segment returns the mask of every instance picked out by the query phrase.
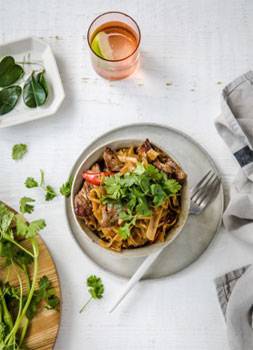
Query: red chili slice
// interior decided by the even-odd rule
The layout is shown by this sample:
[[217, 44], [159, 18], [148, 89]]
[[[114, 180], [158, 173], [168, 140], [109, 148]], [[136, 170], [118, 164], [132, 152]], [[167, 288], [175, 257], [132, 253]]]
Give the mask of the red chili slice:
[[87, 171], [82, 174], [83, 178], [88, 182], [94, 185], [100, 186], [99, 185], [101, 184], [103, 176], [109, 176], [113, 174], [112, 172], [97, 172]]

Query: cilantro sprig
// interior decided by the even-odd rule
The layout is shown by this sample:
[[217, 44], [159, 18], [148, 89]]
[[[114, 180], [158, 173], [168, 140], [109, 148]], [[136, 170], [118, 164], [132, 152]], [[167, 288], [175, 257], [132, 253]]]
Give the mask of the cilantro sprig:
[[181, 189], [181, 184], [174, 179], [169, 178], [164, 172], [160, 171], [150, 163], [145, 167], [142, 163], [138, 162], [133, 172], [128, 172], [123, 175], [118, 173], [112, 176], [105, 178], [103, 184], [106, 193], [102, 198], [102, 203], [113, 205], [118, 209], [119, 217], [122, 222], [118, 232], [123, 239], [127, 239], [131, 234], [131, 229], [134, 225], [137, 218], [150, 216], [155, 208], [162, 206], [168, 199], [168, 197], [178, 194]]
[[40, 173], [40, 181], [38, 181], [32, 177], [27, 177], [24, 184], [25, 184], [26, 188], [30, 189], [33, 188], [38, 188], [38, 187], [44, 191], [45, 195], [45, 199], [46, 201], [50, 201], [54, 199], [57, 195], [57, 194], [53, 187], [49, 185], [45, 185], [45, 174], [43, 170], [41, 168]]
[[63, 184], [62, 185], [60, 188], [60, 192], [62, 196], [69, 197], [71, 193], [71, 190], [73, 181], [73, 177], [72, 176], [67, 180], [69, 181], [67, 181]]
[[34, 210], [34, 206], [35, 205], [31, 204], [35, 202], [35, 200], [29, 197], [22, 197], [20, 200], [20, 212], [24, 214], [25, 213], [29, 213], [29, 214], [33, 212]]
[[86, 285], [91, 296], [89, 300], [84, 304], [80, 311], [81, 314], [92, 299], [100, 299], [103, 297], [104, 291], [104, 286], [102, 281], [100, 277], [98, 277], [95, 275], [91, 275], [87, 278], [86, 283]]
[[[45, 275], [38, 282], [39, 256], [39, 245], [37, 237], [37, 233], [47, 225], [43, 219], [35, 220], [29, 223], [25, 219], [22, 214], [16, 214], [7, 207], [4, 203], [0, 202], [0, 248], [1, 266], [7, 267], [12, 266], [17, 275], [19, 285], [14, 287], [8, 281], [8, 269], [0, 284], [0, 349], [19, 349], [23, 348], [25, 336], [26, 336], [30, 321], [38, 312], [42, 301], [47, 309], [57, 309], [59, 304], [59, 300], [55, 293], [51, 283]], [[27, 212], [27, 205], [34, 202], [30, 198], [24, 197], [20, 201], [23, 211]], [[24, 288], [23, 277], [26, 282], [26, 288]], [[23, 244], [24, 238], [29, 244]], [[29, 207], [28, 211], [32, 210]]]

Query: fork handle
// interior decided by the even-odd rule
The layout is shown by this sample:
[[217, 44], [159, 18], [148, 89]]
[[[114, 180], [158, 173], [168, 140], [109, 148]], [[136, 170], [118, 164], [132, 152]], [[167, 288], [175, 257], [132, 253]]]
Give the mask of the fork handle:
[[116, 301], [111, 307], [108, 313], [112, 313], [117, 307], [129, 292], [143, 276], [145, 273], [157, 258], [163, 250], [164, 249], [166, 245], [162, 246], [159, 250], [154, 253], [150, 254], [142, 263], [134, 274], [127, 283], [122, 291]]

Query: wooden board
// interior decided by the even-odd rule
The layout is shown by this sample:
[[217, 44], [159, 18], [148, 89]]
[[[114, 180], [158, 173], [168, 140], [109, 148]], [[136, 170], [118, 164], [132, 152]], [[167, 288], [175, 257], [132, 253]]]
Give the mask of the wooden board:
[[[38, 314], [34, 318], [30, 324], [25, 343], [29, 350], [49, 350], [53, 349], [57, 336], [60, 324], [61, 309], [60, 311], [52, 310], [47, 310], [42, 306]], [[52, 283], [55, 290], [55, 294], [61, 299], [60, 284], [59, 279], [55, 265], [52, 257], [44, 241], [40, 237], [38, 238], [40, 251], [39, 260], [39, 270], [38, 281], [42, 276], [46, 275]], [[18, 282], [15, 271], [10, 271], [9, 277], [8, 279], [12, 285], [18, 286]], [[4, 271], [0, 271], [0, 279], [3, 277]], [[24, 245], [28, 246], [25, 241], [23, 241]], [[25, 286], [25, 280], [22, 279], [22, 284], [23, 282]]]

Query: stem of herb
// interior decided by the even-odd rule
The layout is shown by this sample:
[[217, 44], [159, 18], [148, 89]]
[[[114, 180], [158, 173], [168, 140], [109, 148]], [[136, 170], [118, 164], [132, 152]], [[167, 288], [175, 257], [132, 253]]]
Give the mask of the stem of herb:
[[22, 265], [23, 270], [26, 277], [27, 285], [27, 289], [28, 293], [31, 287], [30, 277], [28, 271], [28, 270], [26, 265]]
[[[18, 277], [20, 291], [19, 304], [18, 314], [17, 315], [16, 320], [13, 327], [14, 329], [16, 326], [17, 322], [19, 322], [20, 314], [21, 316], [22, 306], [23, 291], [23, 287], [21, 278], [19, 272], [18, 272], [16, 264], [12, 261], [12, 263], [15, 268], [17, 275], [17, 279]], [[15, 343], [15, 342], [13, 338], [15, 338], [16, 334], [15, 333], [11, 339], [13, 339], [13, 343]], [[12, 345], [11, 343], [10, 345]]]
[[[20, 346], [21, 346], [23, 342], [26, 335], [29, 323], [29, 320], [26, 316], [22, 325], [22, 329], [20, 334], [19, 345]], [[27, 267], [26, 265], [23, 265], [22, 268], [26, 278], [27, 284], [27, 293], [29, 293], [31, 287], [31, 283], [30, 278]]]
[[1, 288], [0, 289], [0, 296], [2, 304], [3, 312], [3, 317], [4, 321], [9, 328], [10, 329], [12, 329], [13, 325], [12, 317], [7, 307], [5, 300], [4, 295]]
[[29, 292], [26, 302], [19, 318], [15, 324], [8, 336], [7, 336], [5, 340], [5, 344], [10, 345], [11, 345], [12, 340], [15, 336], [17, 332], [21, 322], [25, 315], [30, 304], [35, 290], [38, 272], [38, 262], [39, 250], [38, 243], [36, 239], [37, 238], [32, 238], [31, 241], [33, 249], [34, 263], [33, 273], [33, 277], [30, 291]]
[[23, 342], [26, 335], [29, 323], [29, 322], [28, 318], [25, 318], [24, 325], [23, 325], [20, 337], [19, 346], [21, 346]]
[[82, 313], [86, 307], [90, 302], [92, 300], [92, 296], [83, 306], [80, 310], [79, 313]]
[[14, 240], [8, 237], [5, 238], [5, 239], [14, 244], [22, 250], [33, 258], [34, 258], [34, 255], [28, 250]]

